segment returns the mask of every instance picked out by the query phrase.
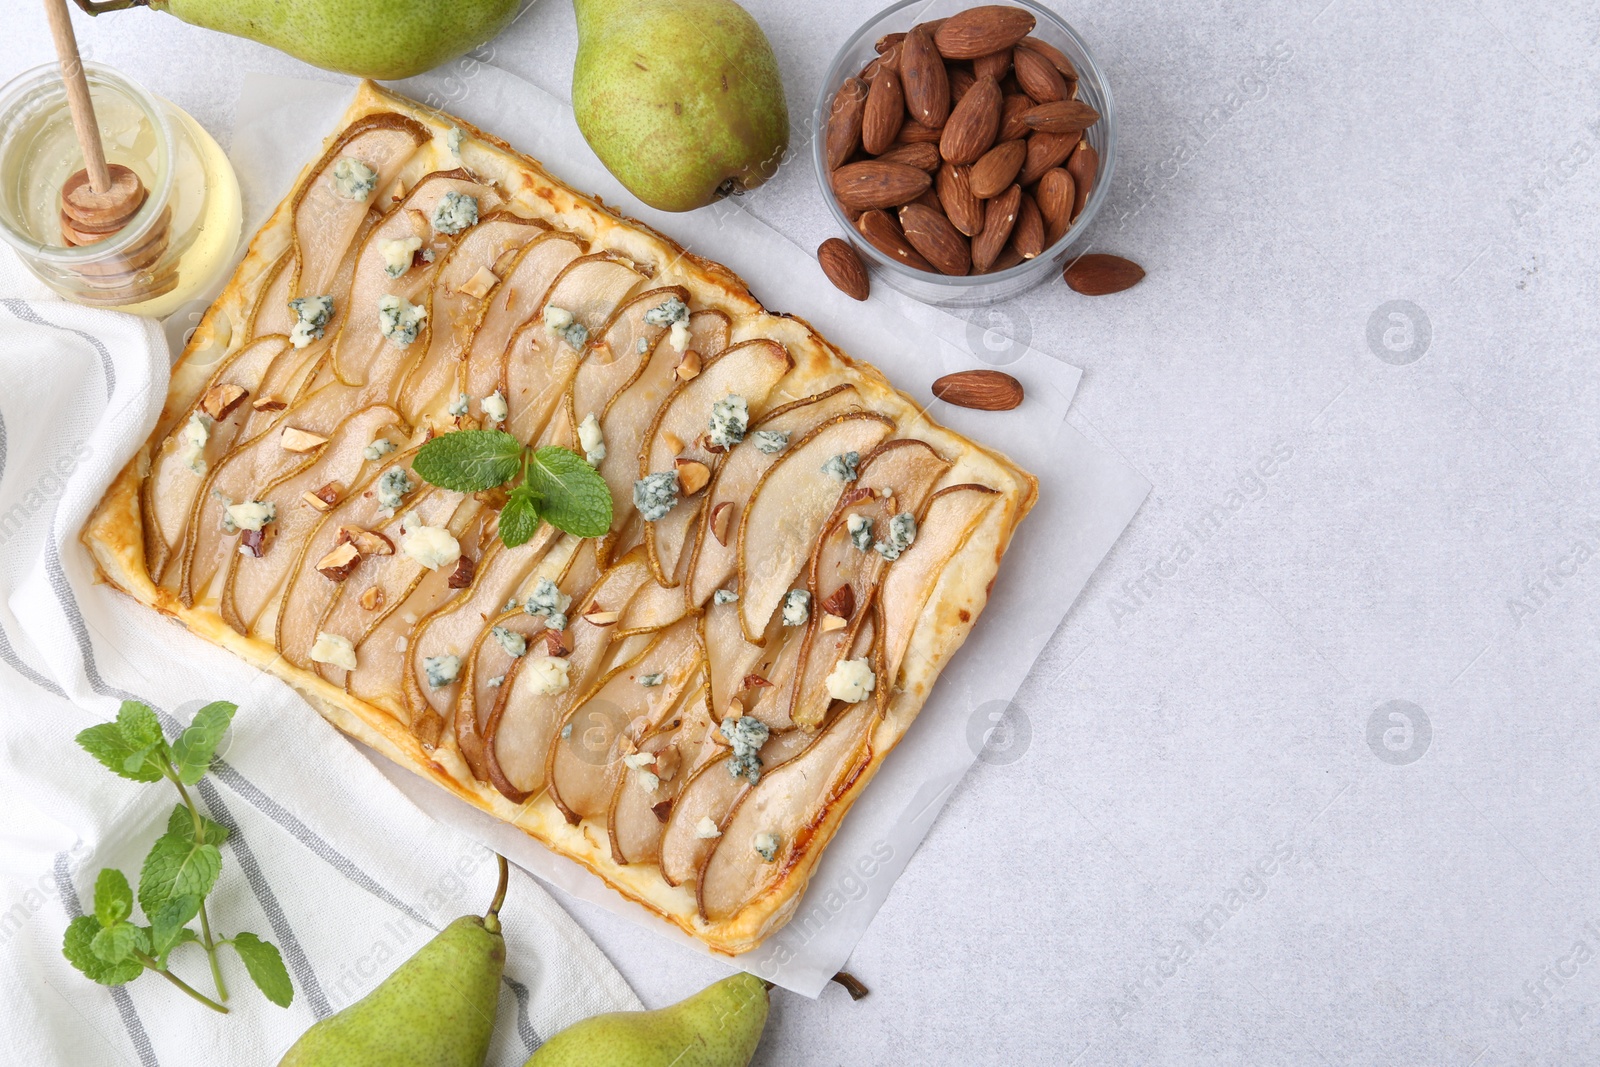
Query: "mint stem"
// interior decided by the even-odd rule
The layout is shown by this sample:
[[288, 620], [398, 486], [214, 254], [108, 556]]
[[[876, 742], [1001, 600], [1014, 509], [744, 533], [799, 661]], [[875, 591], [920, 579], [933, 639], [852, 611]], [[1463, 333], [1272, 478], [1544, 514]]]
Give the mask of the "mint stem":
[[146, 968], [159, 974], [187, 995], [218, 1013], [229, 1014], [228, 1008], [207, 997], [167, 970], [162, 968], [152, 957], [136, 950], [134, 955]]
[[[203, 897], [199, 904], [198, 915], [201, 925], [201, 942], [206, 952], [213, 980], [219, 999], [225, 1003], [229, 996], [220, 968], [216, 943], [213, 939]], [[202, 818], [195, 804], [179, 778], [174, 771], [169, 776], [192, 817], [196, 841], [202, 840], [204, 831]]]

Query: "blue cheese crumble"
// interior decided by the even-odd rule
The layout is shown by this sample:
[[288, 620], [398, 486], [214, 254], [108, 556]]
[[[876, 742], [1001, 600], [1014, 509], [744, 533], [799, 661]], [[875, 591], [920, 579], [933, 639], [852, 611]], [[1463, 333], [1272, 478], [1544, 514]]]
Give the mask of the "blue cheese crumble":
[[731, 394], [713, 403], [708, 426], [707, 442], [711, 447], [727, 449], [744, 440], [749, 421], [749, 413], [747, 401], [741, 395]]
[[688, 325], [690, 314], [688, 307], [679, 297], [672, 296], [659, 306], [645, 312], [644, 321], [649, 325], [670, 327], [670, 343], [677, 352], [681, 353], [687, 350], [690, 337], [690, 331]]
[[769, 863], [775, 862], [780, 842], [779, 836], [769, 832], [757, 833], [752, 840], [752, 847], [762, 858], [764, 862]]
[[787, 431], [757, 430], [751, 436], [755, 447], [764, 454], [773, 455], [782, 451], [789, 445], [790, 435]]
[[395, 467], [383, 473], [378, 480], [376, 487], [377, 500], [381, 508], [393, 511], [398, 508], [405, 496], [414, 490], [416, 486], [409, 477], [405, 469], [401, 467]]
[[431, 688], [441, 688], [456, 681], [460, 670], [461, 660], [458, 655], [446, 654], [441, 656], [425, 657], [423, 661], [424, 673]]
[[464, 132], [458, 127], [453, 126], [446, 132], [446, 143], [450, 152], [457, 160], [461, 159], [460, 151], [464, 136]]
[[250, 501], [227, 505], [224, 529], [258, 531], [276, 518], [276, 507], [271, 501]]
[[427, 310], [422, 306], [413, 304], [404, 298], [391, 294], [385, 294], [378, 300], [378, 315], [380, 331], [383, 336], [399, 347], [406, 347], [414, 342], [427, 315]]
[[357, 660], [353, 643], [347, 638], [340, 635], [323, 632], [318, 632], [309, 654], [311, 660], [352, 671], [357, 668]]
[[573, 349], [582, 349], [588, 341], [588, 329], [581, 323], [577, 321], [571, 312], [553, 305], [546, 305], [543, 314], [543, 323], [547, 330], [565, 339]]
[[505, 675], [501, 674], [491, 678], [486, 681], [486, 686], [490, 688], [497, 688], [501, 686], [505, 679]]
[[580, 445], [584, 451], [585, 460], [592, 466], [597, 466], [607, 457], [603, 434], [595, 413], [589, 412], [578, 426], [578, 437]]
[[636, 507], [645, 521], [655, 521], [665, 516], [678, 502], [678, 475], [676, 469], [650, 474], [634, 483], [633, 498]]
[[664, 677], [664, 672], [654, 672], [642, 675], [639, 679], [639, 684], [644, 687], [649, 688], [657, 687], [662, 684]]
[[743, 716], [736, 719], [731, 717], [723, 719], [719, 727], [720, 734], [729, 744], [732, 752], [727, 763], [730, 775], [736, 778], [743, 778], [753, 785], [758, 783], [763, 763], [758, 752], [770, 737], [770, 730], [764, 722], [751, 716]]
[[506, 421], [509, 413], [507, 400], [501, 391], [497, 389], [494, 393], [480, 400], [480, 409], [486, 422], [491, 425], [498, 425]]
[[437, 232], [448, 235], [458, 234], [479, 221], [479, 208], [477, 200], [471, 196], [451, 189], [442, 195], [435, 205], [429, 221]]
[[834, 456], [825, 462], [820, 469], [825, 473], [842, 482], [848, 482], [856, 480], [859, 460], [859, 453], [855, 451], [849, 451], [842, 454]]
[[642, 337], [637, 339], [635, 347], [637, 353], [641, 355], [646, 354], [649, 350], [649, 344], [646, 338]]
[[189, 469], [197, 475], [204, 475], [208, 469], [204, 454], [204, 449], [210, 438], [212, 420], [200, 412], [194, 412], [179, 435], [181, 457]]
[[397, 278], [405, 274], [413, 265], [415, 253], [422, 247], [421, 237], [413, 236], [382, 241], [379, 245], [379, 251], [383, 259], [385, 274], [391, 278]]
[[434, 570], [457, 563], [462, 555], [459, 542], [446, 528], [418, 525], [404, 530], [401, 547], [404, 553], [423, 567]]
[[831, 698], [848, 703], [858, 703], [875, 690], [875, 676], [866, 657], [856, 659], [839, 660], [824, 682]]
[[558, 586], [548, 577], [541, 577], [528, 597], [524, 607], [525, 613], [531, 616], [541, 616], [547, 619], [547, 628], [562, 632], [567, 626], [566, 612], [570, 606], [572, 599], [570, 595], [562, 593]]
[[375, 462], [396, 449], [395, 444], [387, 439], [379, 437], [364, 447], [362, 454], [364, 459], [370, 462]]
[[295, 313], [297, 320], [289, 335], [290, 344], [296, 348], [304, 348], [314, 340], [322, 338], [333, 313], [334, 301], [330, 294], [295, 298], [288, 301], [289, 308]]
[[450, 404], [447, 410], [448, 415], [458, 418], [466, 416], [469, 412], [470, 408], [470, 400], [469, 395], [463, 392], [458, 395], [457, 399]]
[[915, 541], [917, 527], [913, 515], [908, 512], [901, 512], [888, 521], [888, 537], [875, 543], [873, 547], [885, 560], [894, 561]]
[[377, 174], [375, 170], [360, 160], [349, 156], [340, 158], [335, 164], [332, 173], [333, 186], [338, 195], [350, 200], [365, 201], [370, 197], [376, 186]]
[[804, 625], [809, 621], [811, 594], [805, 590], [791, 590], [786, 595], [783, 602], [782, 619], [784, 626], [799, 626]]
[[851, 543], [862, 552], [867, 552], [873, 547], [872, 521], [868, 518], [856, 513], [850, 513], [847, 518], [847, 530]]
[[736, 602], [739, 598], [738, 593], [731, 589], [719, 589], [714, 592], [712, 600], [715, 605], [723, 605]]
[[527, 649], [526, 638], [520, 633], [500, 625], [496, 625], [491, 628], [491, 634], [507, 654], [513, 658], [520, 658], [526, 654]]

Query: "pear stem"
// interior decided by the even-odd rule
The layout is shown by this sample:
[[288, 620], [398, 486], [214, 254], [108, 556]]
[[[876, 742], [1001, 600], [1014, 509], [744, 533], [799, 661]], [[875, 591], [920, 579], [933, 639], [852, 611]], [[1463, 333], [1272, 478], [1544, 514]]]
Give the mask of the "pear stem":
[[848, 972], [840, 971], [832, 977], [831, 981], [838, 983], [847, 990], [853, 1001], [858, 1001], [869, 995], [870, 989]]
[[499, 873], [497, 888], [484, 917], [486, 927], [492, 932], [499, 932], [498, 914], [507, 894], [509, 879], [509, 870], [508, 863], [504, 856], [497, 854]]

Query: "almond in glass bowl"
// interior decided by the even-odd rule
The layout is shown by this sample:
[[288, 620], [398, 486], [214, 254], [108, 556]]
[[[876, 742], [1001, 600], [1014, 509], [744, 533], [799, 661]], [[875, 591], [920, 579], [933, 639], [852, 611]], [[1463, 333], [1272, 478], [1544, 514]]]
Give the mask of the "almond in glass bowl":
[[1109, 87], [1079, 35], [1053, 11], [1030, 0], [983, 6], [950, 0], [901, 0], [862, 26], [844, 46], [825, 77], [816, 107], [813, 152], [819, 186], [844, 235], [878, 279], [919, 300], [942, 306], [978, 306], [999, 302], [1059, 276], [1064, 265], [1086, 248], [1089, 228], [1108, 195], [1115, 157], [1116, 127]]

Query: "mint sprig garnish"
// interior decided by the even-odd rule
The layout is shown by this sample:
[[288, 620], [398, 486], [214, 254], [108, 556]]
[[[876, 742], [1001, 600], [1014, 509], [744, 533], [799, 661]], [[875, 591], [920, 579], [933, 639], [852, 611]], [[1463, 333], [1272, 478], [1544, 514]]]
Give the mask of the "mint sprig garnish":
[[[186, 789], [203, 778], [238, 707], [220, 700], [201, 708], [177, 739], [169, 743], [153, 710], [135, 701], [124, 701], [114, 722], [92, 727], [77, 735], [77, 743], [115, 774], [136, 782], [171, 781], [180, 796], [163, 834], [151, 848], [142, 866], [136, 899], [150, 925], [138, 926], [133, 917], [135, 894], [122, 871], [106, 868], [97, 876], [92, 913], [79, 916], [67, 926], [62, 952], [72, 965], [98, 984], [121, 985], [153, 970], [196, 1001], [224, 1014], [228, 992], [219, 970], [218, 949], [229, 944], [240, 957], [253, 981], [273, 1003], [287, 1007], [294, 995], [289, 976], [276, 947], [247, 932], [228, 938], [214, 936], [204, 901], [215, 886], [222, 869], [221, 847], [229, 835], [228, 829], [202, 814]], [[205, 995], [168, 969], [173, 950], [188, 943], [200, 944], [207, 956], [217, 999]], [[199, 934], [188, 925], [198, 917]]]
[[610, 530], [614, 506], [607, 483], [579, 453], [555, 445], [532, 450], [511, 434], [500, 430], [461, 430], [433, 438], [421, 447], [412, 465], [417, 474], [435, 486], [459, 492], [480, 492], [505, 485], [515, 479], [499, 518], [499, 537], [508, 548], [527, 543], [542, 522], [580, 537], [602, 537]]

